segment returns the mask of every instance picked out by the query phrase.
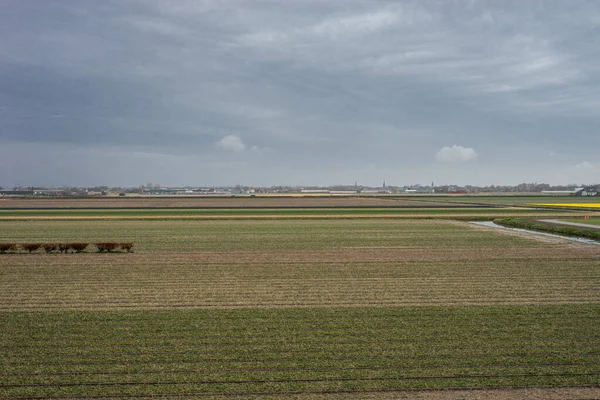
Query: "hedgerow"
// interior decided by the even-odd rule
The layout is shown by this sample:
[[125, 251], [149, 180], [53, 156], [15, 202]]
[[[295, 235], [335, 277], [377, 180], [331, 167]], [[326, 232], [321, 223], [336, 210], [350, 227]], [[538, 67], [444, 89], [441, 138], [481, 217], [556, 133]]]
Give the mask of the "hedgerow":
[[73, 242], [69, 243], [0, 243], [0, 254], [15, 253], [31, 253], [36, 252], [51, 253], [71, 253], [92, 252], [133, 252], [133, 243], [125, 242], [104, 242], [96, 243]]
[[101, 243], [94, 243], [99, 252], [110, 252], [121, 251], [130, 252], [134, 244], [130, 243], [110, 242], [103, 242]]
[[85, 250], [89, 244], [90, 243], [82, 243], [76, 242], [78, 243], [71, 243], [70, 246], [75, 252], [81, 252]]
[[0, 253], [6, 253], [4, 252], [14, 251], [16, 247], [16, 244], [12, 243], [0, 243]]
[[42, 245], [44, 249], [47, 253], [50, 253], [54, 251], [58, 251], [59, 249], [59, 244], [51, 243], [46, 243]]
[[42, 245], [43, 244], [33, 243], [26, 243], [21, 245], [21, 247], [26, 251], [30, 253], [35, 251], [39, 249]]

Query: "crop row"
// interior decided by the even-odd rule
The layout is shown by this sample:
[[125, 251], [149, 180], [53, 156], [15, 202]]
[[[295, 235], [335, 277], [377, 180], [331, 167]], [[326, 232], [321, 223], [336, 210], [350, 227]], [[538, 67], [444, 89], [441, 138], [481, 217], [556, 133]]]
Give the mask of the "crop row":
[[377, 302], [340, 302], [336, 301], [326, 302], [321, 301], [317, 302], [275, 303], [268, 301], [251, 303], [242, 301], [235, 303], [182, 303], [164, 305], [159, 302], [146, 304], [142, 303], [110, 305], [104, 306], [100, 303], [86, 304], [75, 304], [67, 306], [51, 305], [37, 305], [14, 307], [2, 307], [0, 312], [25, 311], [50, 311], [58, 309], [65, 311], [114, 310], [126, 311], [135, 310], [191, 310], [196, 309], [215, 310], [230, 309], [249, 310], [259, 308], [270, 308], [283, 309], [297, 307], [301, 308], [320, 307], [354, 307], [358, 306], [377, 307], [411, 307], [452, 305], [457, 306], [482, 306], [505, 305], [522, 305], [526, 304], [535, 305], [570, 304], [576, 305], [581, 304], [589, 304], [594, 298], [569, 300], [565, 299], [542, 298], [544, 299], [529, 299], [525, 301], [509, 300], [484, 301], [480, 300], [434, 301], [399, 301]]
[[[197, 354], [197, 346], [203, 347], [202, 353], [226, 354], [225, 349], [235, 348], [240, 345], [254, 353], [264, 350], [287, 352], [322, 349], [332, 347], [338, 350], [352, 351], [370, 348], [374, 350], [411, 350], [447, 351], [449, 346], [457, 346], [456, 341], [461, 332], [444, 332], [423, 328], [416, 328], [389, 332], [365, 332], [366, 337], [344, 336], [344, 331], [330, 331], [305, 337], [303, 332], [281, 332], [279, 336], [271, 336], [254, 331], [244, 332], [244, 337], [209, 335], [204, 336], [202, 331], [181, 331], [166, 333], [116, 331], [103, 337], [80, 334], [66, 334], [61, 339], [50, 335], [34, 335], [28, 348], [7, 346], [1, 350], [7, 358], [58, 356], [80, 357], [93, 356], [138, 356], [161, 354], [178, 354], [185, 351], [190, 354]], [[533, 330], [523, 327], [505, 330], [490, 329], [471, 335], [471, 342], [481, 344], [485, 341], [491, 341], [498, 348], [509, 348], [513, 345], [507, 341], [514, 334], [524, 335], [535, 330], [535, 341], [541, 343], [558, 343], [573, 332], [574, 327], [563, 327], [555, 329]], [[592, 340], [600, 340], [600, 334], [591, 333], [584, 338], [578, 339], [582, 346]], [[122, 348], [118, 352], [100, 349], [105, 343], [111, 343], [117, 348]], [[176, 348], [160, 343], [167, 340], [178, 344]], [[92, 348], [78, 348], [82, 343], [89, 343]], [[495, 335], [493, 341], [487, 337], [492, 331]], [[55, 347], [45, 347], [50, 339]], [[378, 338], [376, 346], [372, 342], [373, 336]], [[418, 335], [419, 339], [415, 340], [413, 335]], [[125, 348], [130, 344], [135, 348]], [[266, 340], [260, 340], [264, 335]]]
[[22, 253], [24, 252], [31, 253], [40, 251], [46, 253], [80, 253], [85, 251], [88, 252], [133, 252], [133, 243], [121, 242], [99, 242], [95, 243], [75, 242], [68, 243], [0, 243], [0, 254], [13, 253]]
[[[400, 290], [388, 292], [374, 286], [371, 291], [348, 293], [321, 293], [305, 294], [293, 292], [286, 296], [285, 290], [275, 293], [261, 293], [241, 292], [237, 294], [233, 291], [217, 294], [204, 293], [199, 288], [197, 292], [165, 294], [158, 292], [135, 296], [129, 293], [108, 291], [88, 294], [84, 297], [66, 293], [38, 298], [34, 295], [22, 295], [15, 293], [11, 296], [0, 299], [0, 309], [6, 310], [59, 309], [143, 309], [220, 308], [263, 308], [325, 306], [350, 307], [366, 306], [379, 307], [385, 306], [462, 305], [542, 304], [591, 303], [598, 302], [598, 295], [591, 289], [586, 289], [581, 293], [576, 293], [577, 287], [567, 291], [551, 292], [552, 286], [541, 293], [510, 287], [505, 290], [481, 290], [465, 292], [458, 291], [445, 293], [433, 291], [435, 297], [428, 296], [426, 291], [414, 294], [404, 293]], [[77, 290], [87, 290], [83, 287]]]
[[387, 378], [383, 377], [347, 378], [326, 378], [238, 379], [220, 380], [216, 379], [175, 381], [169, 380], [161, 380], [145, 382], [99, 382], [92, 384], [70, 384], [41, 386], [29, 385], [0, 387], [0, 394], [8, 398], [87, 398], [97, 396], [122, 398], [129, 397], [149, 397], [176, 396], [187, 397], [210, 396], [229, 396], [274, 395], [322, 393], [355, 393], [365, 391], [394, 391], [424, 389], [523, 387], [598, 386], [599, 373], [596, 371], [584, 372], [535, 372], [490, 374], [482, 373], [450, 373], [446, 375], [418, 375]]
[[[159, 380], [151, 375], [137, 374], [112, 376], [112, 380], [102, 380], [90, 381], [87, 376], [74, 375], [70, 381], [54, 382], [49, 382], [40, 377], [33, 382], [0, 384], [0, 389], [13, 388], [49, 387], [53, 388], [97, 386], [166, 385], [263, 384], [274, 383], [364, 381], [395, 381], [451, 379], [488, 378], [530, 377], [536, 378], [547, 377], [565, 377], [588, 376], [597, 379], [600, 374], [599, 365], [561, 365], [562, 371], [556, 372], [558, 364], [546, 366], [532, 366], [522, 367], [510, 365], [506, 367], [487, 368], [484, 372], [480, 372], [482, 368], [476, 366], [447, 368], [441, 371], [424, 368], [406, 369], [346, 369], [324, 370], [316, 369], [284, 371], [268, 370], [258, 372], [254, 371], [243, 371], [246, 376], [235, 379], [228, 379], [219, 374], [213, 374], [207, 373], [204, 379], [198, 379], [196, 371], [179, 374], [172, 374], [164, 373]], [[304, 372], [302, 376], [298, 371]]]
[[[90, 346], [82, 349], [77, 341], [56, 343], [60, 351], [47, 351], [54, 349], [42, 345], [26, 348], [4, 348], [6, 366], [31, 366], [31, 364], [60, 358], [61, 362], [67, 360], [88, 361], [91, 357], [95, 362], [102, 361], [119, 365], [125, 358], [129, 364], [134, 361], [145, 362], [156, 359], [195, 362], [254, 362], [281, 361], [287, 356], [294, 356], [291, 360], [295, 363], [303, 360], [308, 360], [317, 355], [321, 361], [348, 358], [356, 360], [378, 359], [386, 354], [392, 356], [398, 353], [411, 352], [402, 356], [403, 362], [414, 360], [428, 361], [432, 357], [450, 359], [460, 358], [467, 356], [477, 358], [501, 357], [503, 359], [511, 357], [543, 357], [555, 362], [568, 355], [573, 353], [571, 346], [578, 345], [576, 353], [581, 357], [586, 356], [600, 362], [600, 352], [595, 346], [599, 337], [594, 337], [575, 341], [570, 338], [558, 339], [559, 331], [551, 334], [547, 333], [537, 338], [535, 343], [527, 342], [527, 351], [523, 351], [522, 346], [508, 341], [508, 337], [500, 337], [489, 344], [487, 339], [472, 338], [472, 345], [476, 344], [482, 348], [476, 349], [458, 345], [456, 338], [445, 338], [430, 337], [417, 341], [406, 338], [398, 340], [378, 339], [376, 346], [372, 342], [372, 337], [367, 340], [304, 342], [296, 340], [290, 344], [272, 341], [262, 343], [257, 340], [219, 342], [215, 340], [209, 343], [200, 341], [196, 343], [188, 339], [179, 337], [168, 338], [177, 345], [162, 346], [149, 338], [143, 346], [137, 341], [130, 339], [113, 345], [110, 351], [101, 347], [104, 342], [93, 341]], [[247, 353], [241, 354], [238, 349], [243, 346]], [[335, 348], [335, 356], [326, 353]]]
[[[289, 349], [272, 346], [257, 349], [249, 346], [247, 351], [243, 343], [233, 346], [228, 350], [221, 352], [210, 348], [205, 351], [167, 352], [104, 355], [96, 352], [78, 355], [53, 354], [28, 357], [13, 355], [6, 358], [1, 376], [10, 376], [10, 370], [35, 372], [31, 375], [43, 374], [42, 367], [48, 372], [54, 370], [74, 370], [82, 366], [105, 366], [93, 373], [98, 374], [110, 371], [109, 366], [128, 366], [131, 371], [140, 370], [139, 366], [165, 369], [166, 364], [188, 364], [221, 374], [229, 370], [248, 369], [266, 370], [281, 368], [288, 369], [323, 368], [343, 362], [348, 366], [362, 365], [379, 367], [392, 365], [395, 369], [412, 368], [444, 367], [496, 366], [508, 363], [529, 366], [550, 364], [555, 365], [600, 365], [600, 352], [595, 349], [593, 343], [574, 342], [571, 346], [565, 341], [558, 346], [555, 342], [550, 345], [551, 351], [528, 343], [526, 350], [502, 347], [496, 348], [486, 348], [481, 350], [463, 349], [458, 350], [448, 347], [429, 352], [425, 349], [414, 350], [404, 347], [392, 347], [362, 346], [355, 344], [352, 348], [332, 345], [315, 348], [308, 346]], [[574, 345], [581, 346], [576, 351], [569, 347]]]
[[[53, 377], [67, 376], [76, 377], [84, 375], [89, 379], [95, 376], [109, 377], [120, 374], [147, 376], [162, 374], [168, 374], [173, 376], [216, 372], [227, 373], [254, 372], [258, 373], [271, 372], [330, 372], [339, 371], [339, 361], [348, 362], [343, 371], [383, 371], [440, 370], [454, 368], [506, 368], [571, 367], [600, 366], [600, 359], [597, 354], [589, 357], [581, 356], [576, 360], [566, 362], [562, 359], [569, 353], [546, 356], [527, 361], [514, 361], [515, 358], [523, 358], [523, 353], [514, 354], [490, 355], [486, 354], [478, 356], [469, 355], [468, 360], [463, 356], [437, 357], [434, 363], [422, 362], [431, 359], [428, 355], [404, 357], [400, 361], [393, 355], [362, 357], [341, 356], [319, 358], [319, 366], [315, 366], [314, 360], [302, 359], [289, 360], [276, 358], [270, 359], [233, 360], [229, 359], [172, 360], [127, 362], [96, 362], [89, 364], [70, 364], [68, 369], [64, 369], [64, 364], [59, 364], [59, 368], [53, 369], [51, 364], [44, 364], [44, 369], [40, 369], [39, 365], [16, 366], [8, 364], [0, 377], [5, 378], [4, 385], [14, 381], [22, 383], [25, 376], [34, 381]], [[529, 358], [535, 354], [528, 354]]]

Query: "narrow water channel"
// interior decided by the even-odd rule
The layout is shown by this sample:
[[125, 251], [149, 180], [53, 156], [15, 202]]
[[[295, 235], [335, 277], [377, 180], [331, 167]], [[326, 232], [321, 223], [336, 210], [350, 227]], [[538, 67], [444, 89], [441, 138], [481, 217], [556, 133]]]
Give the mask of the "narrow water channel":
[[522, 232], [531, 233], [529, 234], [551, 237], [569, 240], [574, 242], [590, 244], [595, 245], [600, 245], [600, 242], [592, 239], [567, 236], [558, 235], [549, 233], [530, 230], [518, 228], [514, 228], [506, 227], [496, 224], [492, 221], [473, 221], [469, 223], [483, 226], [500, 229], [517, 231]]

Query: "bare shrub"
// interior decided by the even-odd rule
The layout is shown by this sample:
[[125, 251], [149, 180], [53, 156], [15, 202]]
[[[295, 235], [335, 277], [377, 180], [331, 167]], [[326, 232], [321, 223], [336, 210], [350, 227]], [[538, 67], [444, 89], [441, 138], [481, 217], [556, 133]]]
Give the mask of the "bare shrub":
[[133, 243], [119, 243], [121, 250], [123, 250], [129, 253], [129, 252], [133, 252]]
[[15, 251], [17, 246], [13, 243], [0, 243], [0, 253], [5, 253], [11, 251]]
[[71, 243], [69, 244], [69, 248], [78, 253], [83, 252], [87, 247], [89, 243], [74, 242], [76, 243]]
[[117, 249], [119, 248], [119, 243], [115, 242], [104, 242], [100, 243], [95, 243], [95, 246], [98, 248], [99, 252], [112, 252]]
[[55, 251], [59, 250], [59, 244], [51, 243], [46, 243], [42, 244], [42, 246], [45, 250], [47, 253], [51, 253]]
[[25, 250], [30, 253], [35, 251], [39, 249], [42, 245], [38, 243], [26, 243], [21, 245], [21, 247]]

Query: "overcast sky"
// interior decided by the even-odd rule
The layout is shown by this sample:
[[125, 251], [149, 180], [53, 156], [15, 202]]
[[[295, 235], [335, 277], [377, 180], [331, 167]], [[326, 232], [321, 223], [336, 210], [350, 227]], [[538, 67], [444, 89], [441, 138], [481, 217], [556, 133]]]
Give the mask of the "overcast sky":
[[29, 185], [83, 185], [135, 186], [149, 182], [165, 185], [311, 185], [350, 184], [379, 185], [384, 179], [389, 185], [422, 184], [516, 184], [521, 182], [574, 183], [600, 183], [600, 1], [311, 0], [1, 0], [0, 5], [0, 186]]

